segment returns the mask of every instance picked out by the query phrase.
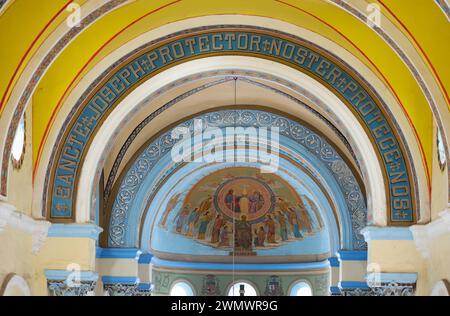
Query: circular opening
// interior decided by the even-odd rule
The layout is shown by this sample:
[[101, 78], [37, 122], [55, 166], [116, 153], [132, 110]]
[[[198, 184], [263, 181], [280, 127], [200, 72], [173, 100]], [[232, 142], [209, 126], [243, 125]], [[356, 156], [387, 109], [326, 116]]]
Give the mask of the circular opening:
[[11, 150], [11, 155], [14, 167], [19, 168], [21, 165], [23, 158], [25, 146], [25, 118], [26, 117], [22, 116], [16, 131]]
[[191, 286], [186, 282], [176, 282], [172, 287], [170, 292], [170, 296], [194, 296], [193, 290]]
[[230, 288], [228, 294], [228, 296], [257, 296], [257, 294], [256, 290], [251, 284], [244, 282], [240, 282], [233, 284]]
[[301, 282], [298, 282], [292, 287], [290, 292], [290, 296], [312, 296], [312, 291], [311, 286], [307, 283], [303, 281], [299, 281]]

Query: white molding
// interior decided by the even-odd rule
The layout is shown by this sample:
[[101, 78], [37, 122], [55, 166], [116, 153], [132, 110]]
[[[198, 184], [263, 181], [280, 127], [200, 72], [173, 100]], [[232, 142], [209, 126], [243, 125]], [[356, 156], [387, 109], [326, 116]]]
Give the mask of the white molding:
[[27, 233], [32, 235], [32, 253], [37, 254], [42, 246], [45, 242], [47, 237], [49, 226], [50, 228], [51, 223], [47, 221], [40, 220], [36, 220], [22, 213], [18, 212], [16, 208], [13, 205], [0, 201], [0, 234], [4, 231], [7, 226]]
[[430, 246], [433, 240], [444, 234], [450, 234], [450, 204], [445, 211], [439, 212], [439, 218], [433, 221], [426, 225], [416, 225], [409, 227], [413, 235], [416, 246], [418, 250], [424, 258], [428, 258], [430, 255]]

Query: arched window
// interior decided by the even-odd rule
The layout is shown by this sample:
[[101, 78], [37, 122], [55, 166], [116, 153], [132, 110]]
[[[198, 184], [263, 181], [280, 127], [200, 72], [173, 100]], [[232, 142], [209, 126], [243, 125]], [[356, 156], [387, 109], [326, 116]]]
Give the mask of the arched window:
[[313, 295], [311, 286], [310, 285], [310, 284], [305, 281], [298, 281], [292, 286], [290, 292], [290, 296], [311, 296]]
[[170, 291], [170, 296], [194, 296], [194, 294], [192, 286], [188, 283], [184, 281], [180, 281], [173, 284], [173, 285]]
[[246, 282], [237, 282], [231, 286], [228, 292], [228, 296], [257, 296], [257, 293], [255, 287], [250, 284]]
[[11, 151], [11, 157], [14, 168], [20, 168], [22, 164], [24, 156], [25, 150], [25, 115], [23, 115], [20, 121], [16, 131], [15, 136], [13, 140]]

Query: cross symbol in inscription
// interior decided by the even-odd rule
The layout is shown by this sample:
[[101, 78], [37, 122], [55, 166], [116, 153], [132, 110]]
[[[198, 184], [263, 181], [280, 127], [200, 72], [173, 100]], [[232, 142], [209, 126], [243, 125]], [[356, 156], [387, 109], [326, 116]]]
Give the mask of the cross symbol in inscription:
[[338, 86], [340, 87], [344, 87], [347, 83], [347, 82], [345, 78], [342, 78], [338, 80]]
[[94, 125], [95, 118], [91, 117], [83, 117], [82, 122], [85, 126], [90, 127]]
[[147, 71], [150, 69], [151, 69], [151, 67], [149, 61], [145, 59], [143, 59], [139, 61], [139, 63], [144, 70]]
[[58, 204], [57, 203], [56, 208], [58, 211], [63, 211], [61, 210], [66, 211], [68, 210], [68, 206], [64, 204]]
[[263, 51], [268, 51], [270, 47], [270, 43], [271, 44], [268, 40], [264, 40], [262, 43], [263, 49]]
[[398, 210], [397, 215], [403, 219], [406, 219], [404, 218], [408, 217], [409, 214], [406, 212], [402, 210], [403, 211], [399, 211]]

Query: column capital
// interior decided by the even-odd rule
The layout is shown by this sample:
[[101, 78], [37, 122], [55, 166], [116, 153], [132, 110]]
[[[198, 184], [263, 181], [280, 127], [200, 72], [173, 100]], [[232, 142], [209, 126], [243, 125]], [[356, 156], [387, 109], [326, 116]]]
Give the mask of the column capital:
[[103, 286], [107, 296], [149, 296], [151, 292], [150, 287], [140, 286], [140, 279], [136, 277], [116, 276], [102, 276]]
[[81, 271], [59, 270], [46, 270], [45, 275], [47, 279], [47, 284], [49, 292], [54, 296], [92, 296], [98, 279], [98, 273], [91, 271]]

